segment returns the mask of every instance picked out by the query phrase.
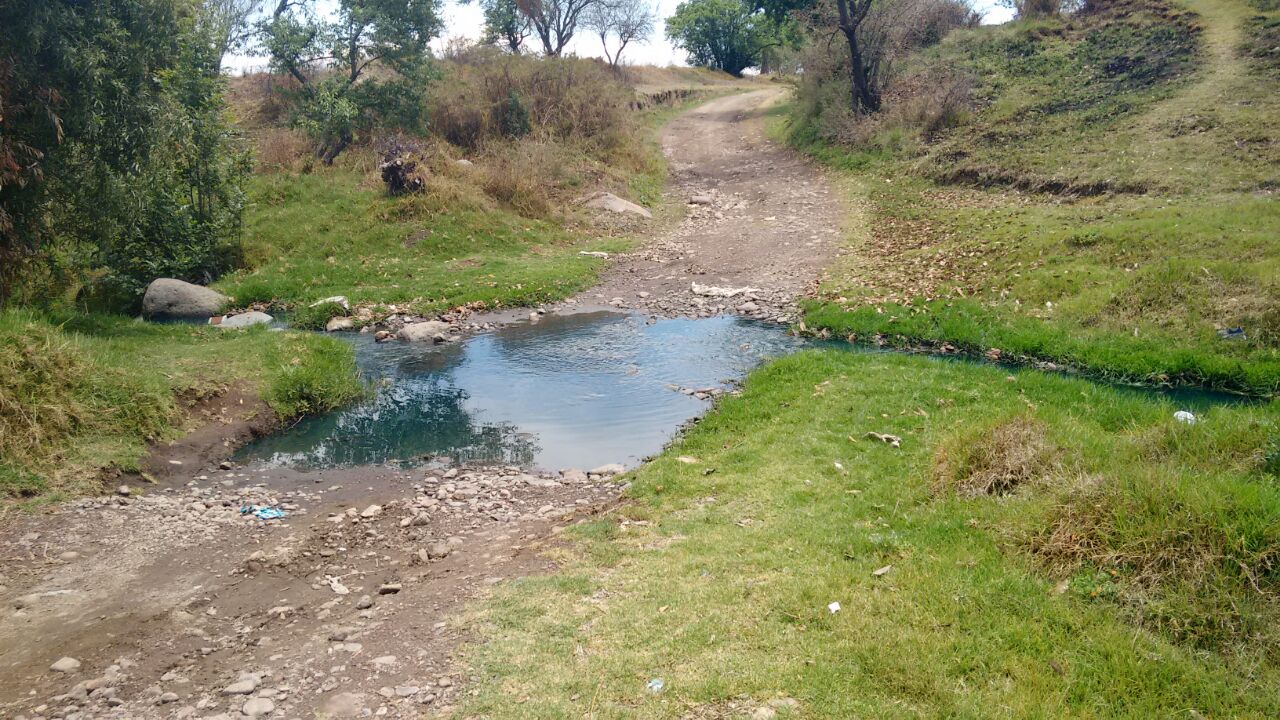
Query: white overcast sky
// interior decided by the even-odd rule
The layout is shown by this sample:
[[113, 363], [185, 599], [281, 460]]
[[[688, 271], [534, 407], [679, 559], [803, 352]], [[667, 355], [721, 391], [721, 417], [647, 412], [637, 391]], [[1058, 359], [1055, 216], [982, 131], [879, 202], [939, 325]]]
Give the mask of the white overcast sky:
[[[626, 48], [624, 63], [665, 66], [686, 64], [684, 54], [670, 45], [665, 36], [664, 19], [674, 13], [681, 0], [656, 0], [658, 23], [651, 41], [645, 44]], [[482, 35], [483, 17], [478, 0], [465, 4], [452, 0], [444, 0], [445, 29], [441, 37], [432, 44], [438, 50], [449, 38], [462, 37], [476, 40]], [[579, 56], [602, 57], [599, 39], [590, 33], [579, 32], [568, 47], [568, 51]], [[995, 0], [977, 0], [975, 6], [984, 16], [984, 23], [1002, 23], [1012, 18], [1012, 9], [999, 6]], [[227, 66], [234, 72], [264, 69], [266, 58], [251, 56], [234, 56], [228, 58]], [[335, 4], [330, 0], [322, 0], [321, 6]]]

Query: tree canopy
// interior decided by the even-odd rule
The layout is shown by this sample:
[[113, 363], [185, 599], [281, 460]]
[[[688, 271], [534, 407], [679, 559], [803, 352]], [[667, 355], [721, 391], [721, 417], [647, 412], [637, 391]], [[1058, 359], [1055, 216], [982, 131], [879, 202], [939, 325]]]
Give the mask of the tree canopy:
[[678, 6], [674, 15], [666, 20], [666, 34], [673, 44], [685, 51], [693, 64], [719, 69], [739, 77], [745, 69], [759, 64], [763, 48], [779, 43], [779, 25], [765, 13], [739, 0], [687, 0]]

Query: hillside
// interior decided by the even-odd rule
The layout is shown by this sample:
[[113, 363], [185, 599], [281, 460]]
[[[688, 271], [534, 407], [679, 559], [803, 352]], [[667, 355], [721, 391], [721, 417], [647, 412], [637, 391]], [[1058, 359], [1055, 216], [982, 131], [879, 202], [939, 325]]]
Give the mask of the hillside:
[[866, 235], [856, 241], [850, 260], [831, 272], [808, 322], [841, 334], [905, 345], [917, 343], [1067, 365], [1126, 381], [1201, 384], [1266, 396], [1280, 390], [1280, 258], [1280, 208], [1274, 195], [1280, 183], [1280, 85], [1274, 55], [1255, 51], [1275, 23], [1275, 11], [1228, 0], [1200, 0], [1181, 5], [1142, 1], [1106, 4], [1078, 16], [959, 31], [911, 59], [899, 106], [922, 102], [913, 92], [945, 82], [971, 84], [968, 103], [935, 125], [920, 127], [906, 110], [868, 129], [865, 142], [838, 147], [822, 141], [821, 126], [799, 124], [789, 130], [792, 141], [850, 173], [866, 214]]

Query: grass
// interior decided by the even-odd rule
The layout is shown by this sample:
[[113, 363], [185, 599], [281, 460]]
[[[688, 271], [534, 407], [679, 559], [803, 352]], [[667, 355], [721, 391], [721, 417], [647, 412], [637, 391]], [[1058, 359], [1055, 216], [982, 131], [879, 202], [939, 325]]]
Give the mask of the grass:
[[251, 189], [252, 205], [246, 216], [245, 250], [250, 269], [229, 276], [216, 285], [239, 303], [269, 302], [287, 305], [307, 304], [332, 295], [346, 295], [356, 304], [402, 304], [424, 313], [477, 302], [490, 307], [535, 304], [560, 299], [591, 285], [603, 263], [597, 259], [578, 255], [580, 250], [617, 250], [621, 241], [594, 241], [553, 221], [528, 219], [496, 208], [472, 208], [442, 213], [418, 206], [421, 198], [388, 199], [383, 191], [362, 186], [363, 175], [352, 171], [336, 170], [308, 175], [277, 174], [254, 177]]
[[[470, 651], [477, 692], [460, 710], [461, 716], [503, 718], [710, 718], [747, 716], [770, 700], [795, 699], [795, 717], [1274, 717], [1280, 710], [1276, 591], [1280, 589], [1280, 488], [1261, 451], [1278, 429], [1276, 404], [1199, 409], [1195, 426], [1175, 422], [1172, 402], [1075, 379], [925, 358], [811, 350], [771, 364], [749, 377], [741, 397], [729, 398], [663, 455], [630, 475], [629, 502], [607, 517], [572, 527], [555, 575], [516, 581], [479, 606], [466, 622], [482, 639]], [[988, 493], [971, 481], [983, 474], [1018, 480]], [[901, 436], [901, 450], [863, 437], [869, 430]], [[645, 691], [652, 677], [665, 680], [661, 694]]]
[[0, 315], [0, 498], [50, 501], [98, 491], [102, 469], [113, 467], [135, 471], [149, 443], [177, 436], [183, 422], [180, 398], [193, 399], [223, 391], [230, 383], [243, 382], [248, 390], [259, 392], [282, 418], [330, 409], [353, 399], [363, 391], [356, 379], [352, 349], [341, 341], [297, 333], [279, 333], [260, 328], [232, 332], [191, 325], [157, 325], [111, 315], [51, 314], [8, 309]]
[[[834, 169], [860, 212], [847, 256], [832, 267], [805, 322], [812, 327], [903, 346], [947, 344], [973, 354], [996, 350], [1011, 358], [1067, 364], [1114, 381], [1205, 385], [1264, 397], [1280, 391], [1280, 212], [1274, 197], [1280, 80], [1245, 61], [1245, 19], [1259, 11], [1235, 0], [1195, 0], [1183, 6], [1129, 2], [1078, 20], [1020, 23], [957, 33], [916, 63], [942, 62], [980, 77], [977, 107], [939, 140], [915, 150], [872, 142], [863, 147], [838, 147], [822, 142], [813, 126], [776, 120], [772, 130]], [[1178, 42], [1155, 41], [1179, 26]]]

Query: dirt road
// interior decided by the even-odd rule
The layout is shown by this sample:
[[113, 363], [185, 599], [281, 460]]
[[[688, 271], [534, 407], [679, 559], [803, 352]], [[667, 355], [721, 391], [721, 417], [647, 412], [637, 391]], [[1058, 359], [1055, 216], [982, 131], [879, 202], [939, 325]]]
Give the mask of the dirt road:
[[[662, 133], [662, 146], [673, 176], [668, 196], [688, 209], [681, 223], [616, 262], [601, 284], [579, 297], [578, 301], [641, 309], [664, 315], [706, 316], [726, 312], [785, 322], [794, 318], [794, 301], [813, 290], [821, 271], [838, 251], [842, 208], [820, 173], [800, 156], [771, 142], [765, 135], [765, 115], [784, 95], [782, 88], [769, 88], [717, 99], [671, 121]], [[726, 297], [723, 291], [739, 291]]]
[[[218, 415], [226, 430], [203, 430], [208, 447], [183, 446], [157, 452], [163, 483], [56, 506], [35, 515], [9, 515], [0, 528], [0, 718], [89, 718], [400, 717], [447, 714], [467, 682], [454, 655], [463, 637], [449, 619], [487, 587], [552, 567], [545, 553], [561, 529], [612, 506], [620, 492], [611, 472], [531, 475], [514, 468], [399, 469], [372, 467], [312, 473], [222, 464], [229, 449], [218, 439], [253, 420]], [[779, 96], [770, 89], [714, 101], [672, 122], [662, 138], [674, 172], [673, 194], [689, 210], [683, 220], [614, 266], [603, 285], [577, 299], [676, 314], [738, 313], [785, 320], [834, 252], [839, 210], [819, 175], [795, 156], [768, 143], [763, 134], [762, 108]], [[284, 518], [260, 519], [253, 514], [258, 506], [282, 510]], [[753, 289], [720, 297], [707, 288]]]

